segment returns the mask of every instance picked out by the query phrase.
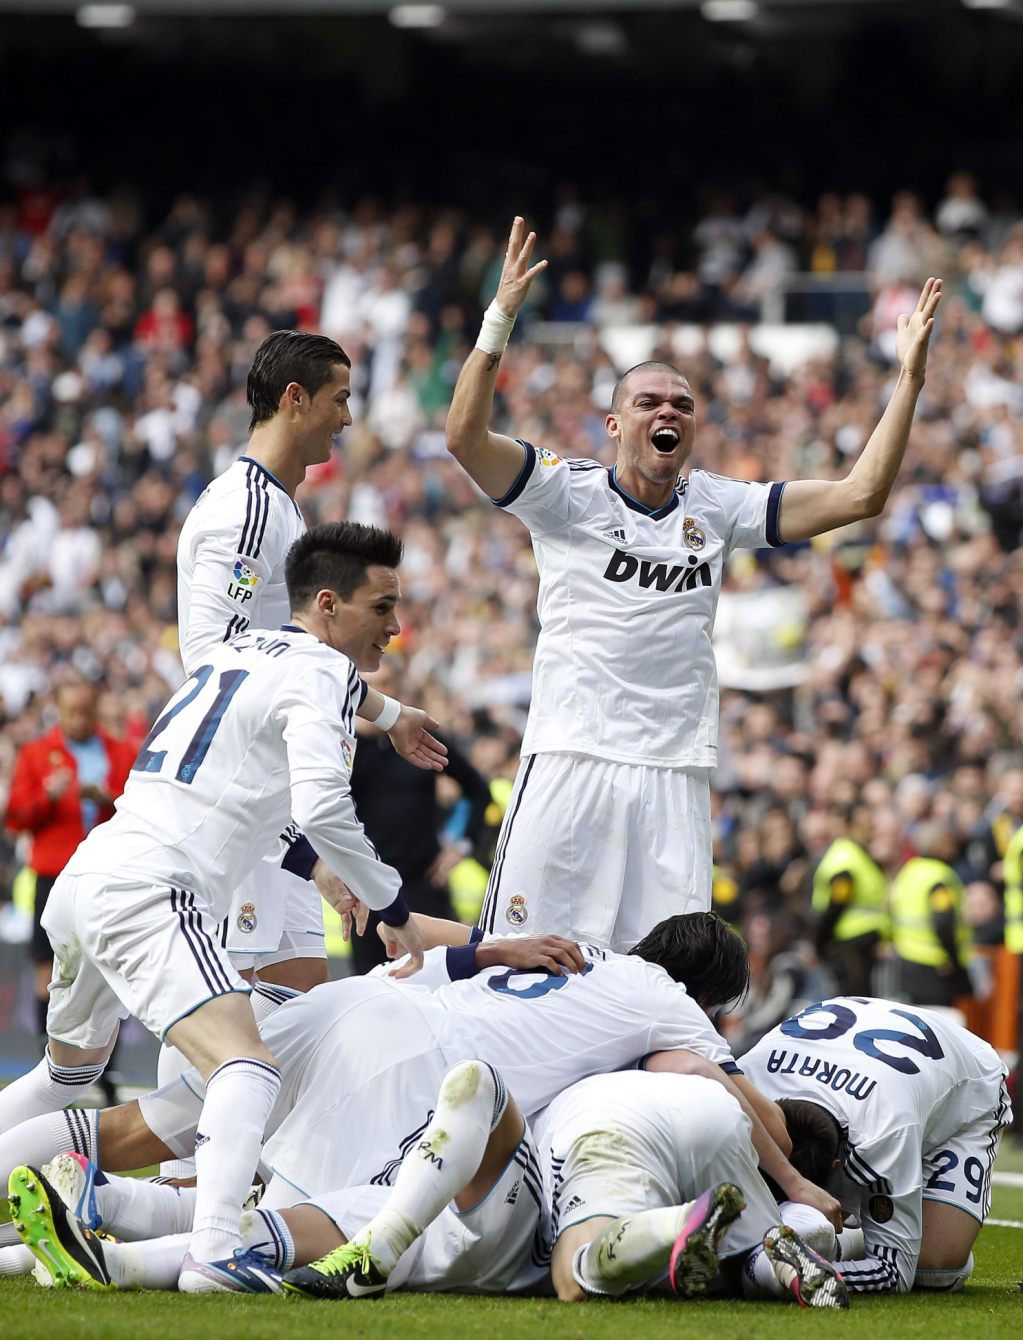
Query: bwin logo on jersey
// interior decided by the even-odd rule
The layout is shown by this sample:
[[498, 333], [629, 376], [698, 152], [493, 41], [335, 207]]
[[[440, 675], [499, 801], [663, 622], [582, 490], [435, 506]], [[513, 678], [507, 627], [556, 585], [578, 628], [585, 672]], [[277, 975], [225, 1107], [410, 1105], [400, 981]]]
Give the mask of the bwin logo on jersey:
[[687, 565], [641, 560], [620, 550], [616, 549], [603, 574], [604, 579], [619, 583], [635, 580], [642, 589], [653, 588], [660, 592], [673, 592], [691, 591], [701, 587], [711, 587], [712, 583], [710, 568], [706, 562], [699, 563], [695, 555], [689, 556]]

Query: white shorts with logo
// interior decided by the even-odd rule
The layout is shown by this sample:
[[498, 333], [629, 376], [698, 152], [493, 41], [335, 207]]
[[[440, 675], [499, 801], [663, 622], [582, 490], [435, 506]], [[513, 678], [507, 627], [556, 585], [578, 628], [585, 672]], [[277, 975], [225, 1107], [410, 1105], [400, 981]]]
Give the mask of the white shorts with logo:
[[[388, 1290], [451, 1291], [491, 1294], [537, 1292], [546, 1286], [549, 1272], [549, 1217], [540, 1190], [539, 1171], [533, 1139], [527, 1132], [493, 1188], [479, 1204], [464, 1212], [449, 1204], [400, 1260], [388, 1278]], [[370, 1184], [313, 1197], [310, 1202], [327, 1215], [350, 1241], [380, 1210], [391, 1193], [389, 1187]]]
[[95, 1048], [106, 1044], [118, 1022], [132, 1014], [161, 1039], [171, 1027], [207, 1001], [224, 994], [249, 991], [218, 942], [215, 924], [209, 919], [203, 899], [190, 890], [145, 882], [137, 877], [90, 874], [62, 874], [50, 894], [42, 920], [55, 954], [46, 1027], [50, 1036], [80, 1048]]
[[569, 1087], [532, 1123], [551, 1208], [554, 1239], [570, 1227], [597, 1216], [616, 1218], [645, 1210], [684, 1204], [719, 1182], [732, 1182], [742, 1190], [747, 1207], [725, 1234], [721, 1255], [743, 1254], [759, 1243], [769, 1227], [781, 1221], [777, 1206], [759, 1173], [749, 1119], [723, 1085], [701, 1077], [631, 1071], [590, 1077]]
[[991, 1098], [990, 1111], [966, 1123], [938, 1146], [923, 1151], [923, 1198], [954, 1207], [983, 1224], [991, 1210], [991, 1178], [1003, 1131], [1012, 1123], [1012, 1111], [1004, 1077], [992, 1077], [988, 1082]]
[[709, 768], [676, 769], [610, 762], [579, 754], [541, 753], [523, 757], [504, 819], [479, 924], [483, 930], [498, 933], [511, 929], [563, 935], [619, 952], [628, 951], [660, 921], [675, 914], [710, 910], [713, 875]]
[[230, 911], [221, 929], [222, 941], [236, 969], [258, 968], [295, 958], [325, 957], [322, 899], [315, 882], [298, 877], [270, 862], [262, 861], [243, 880], [235, 890]]

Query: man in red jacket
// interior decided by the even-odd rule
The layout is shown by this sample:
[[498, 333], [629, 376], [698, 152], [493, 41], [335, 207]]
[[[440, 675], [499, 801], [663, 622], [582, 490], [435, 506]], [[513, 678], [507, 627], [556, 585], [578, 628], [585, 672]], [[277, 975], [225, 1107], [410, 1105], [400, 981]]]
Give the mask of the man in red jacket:
[[35, 966], [35, 990], [40, 1031], [45, 1035], [49, 983], [52, 971], [52, 949], [39, 921], [54, 881], [89, 830], [113, 814], [113, 802], [123, 790], [136, 753], [130, 746], [106, 733], [97, 723], [98, 688], [83, 679], [64, 684], [57, 692], [58, 724], [43, 736], [24, 745], [16, 757], [4, 825], [11, 830], [31, 833], [33, 840], [27, 864], [36, 874], [35, 911], [31, 953]]

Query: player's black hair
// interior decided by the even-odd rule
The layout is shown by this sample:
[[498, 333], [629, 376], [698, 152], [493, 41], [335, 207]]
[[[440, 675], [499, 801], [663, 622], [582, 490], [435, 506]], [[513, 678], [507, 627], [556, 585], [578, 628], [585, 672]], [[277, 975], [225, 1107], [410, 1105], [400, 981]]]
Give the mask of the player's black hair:
[[349, 521], [317, 525], [293, 543], [286, 558], [285, 577], [292, 612], [298, 612], [306, 608], [319, 591], [326, 589], [336, 592], [342, 601], [348, 601], [365, 580], [367, 567], [376, 566], [398, 568], [403, 554], [403, 542], [390, 531]]
[[749, 988], [749, 964], [746, 946], [740, 936], [714, 912], [700, 912], [673, 916], [660, 922], [631, 950], [632, 954], [664, 968], [675, 981], [681, 983], [702, 1008], [709, 1011], [743, 998]]
[[620, 376], [616, 382], [612, 393], [611, 404], [611, 410], [614, 414], [619, 410], [625, 382], [635, 372], [646, 369], [656, 369], [668, 372], [684, 380], [684, 374], [674, 365], [662, 360], [646, 360], [630, 368]]
[[325, 336], [291, 330], [281, 330], [271, 333], [259, 346], [249, 370], [247, 382], [247, 400], [252, 409], [249, 431], [273, 418], [278, 411], [281, 397], [289, 383], [299, 383], [312, 398], [330, 378], [332, 368], [340, 364], [351, 367], [351, 360], [339, 344]]
[[822, 1106], [809, 1100], [786, 1098], [777, 1101], [782, 1110], [792, 1145], [789, 1161], [799, 1174], [820, 1187], [826, 1186], [832, 1174], [835, 1160], [839, 1158], [843, 1140], [841, 1129], [836, 1119]]

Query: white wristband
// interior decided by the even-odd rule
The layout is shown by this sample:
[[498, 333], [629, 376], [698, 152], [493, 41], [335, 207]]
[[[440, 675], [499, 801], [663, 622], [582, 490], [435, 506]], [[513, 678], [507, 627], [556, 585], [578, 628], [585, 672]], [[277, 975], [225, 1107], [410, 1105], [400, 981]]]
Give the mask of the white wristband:
[[499, 307], [495, 299], [485, 311], [480, 333], [476, 342], [476, 347], [487, 353], [496, 354], [503, 353], [507, 346], [515, 323], [515, 316], [510, 316]]
[[400, 715], [402, 704], [398, 701], [383, 694], [383, 705], [379, 714], [370, 724], [377, 726], [383, 733], [388, 733], [395, 725]]

